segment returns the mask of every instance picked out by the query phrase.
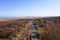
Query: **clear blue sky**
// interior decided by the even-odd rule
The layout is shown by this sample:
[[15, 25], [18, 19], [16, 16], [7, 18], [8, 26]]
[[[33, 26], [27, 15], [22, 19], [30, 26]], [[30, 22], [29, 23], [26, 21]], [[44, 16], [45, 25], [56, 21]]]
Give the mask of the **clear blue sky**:
[[60, 0], [0, 0], [0, 17], [16, 17], [29, 16], [42, 16], [40, 17], [45, 16], [60, 16]]

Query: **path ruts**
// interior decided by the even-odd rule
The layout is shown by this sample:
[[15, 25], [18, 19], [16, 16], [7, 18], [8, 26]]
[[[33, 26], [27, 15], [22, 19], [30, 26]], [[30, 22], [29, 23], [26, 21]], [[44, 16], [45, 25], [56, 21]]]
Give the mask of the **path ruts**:
[[37, 27], [33, 25], [32, 21], [30, 21], [29, 24], [30, 31], [29, 31], [27, 40], [38, 40], [39, 36], [38, 32], [37, 31]]

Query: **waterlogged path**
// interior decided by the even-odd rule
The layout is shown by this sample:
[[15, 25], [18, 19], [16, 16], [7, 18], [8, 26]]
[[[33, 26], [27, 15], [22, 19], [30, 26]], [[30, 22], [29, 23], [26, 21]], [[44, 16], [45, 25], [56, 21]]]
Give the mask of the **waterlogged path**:
[[32, 20], [31, 22], [30, 20], [29, 25], [30, 30], [28, 35], [29, 35], [28, 39], [26, 40], [38, 40], [39, 36], [38, 32], [37, 31], [37, 27], [33, 25]]

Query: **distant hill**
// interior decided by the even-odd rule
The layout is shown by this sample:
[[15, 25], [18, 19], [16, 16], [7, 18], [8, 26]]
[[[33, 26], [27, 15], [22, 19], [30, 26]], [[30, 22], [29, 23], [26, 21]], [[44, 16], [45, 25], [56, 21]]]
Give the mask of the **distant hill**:
[[22, 19], [35, 19], [46, 18], [60, 18], [59, 16], [55, 17], [21, 17], [9, 18], [0, 18], [0, 21], [12, 21]]

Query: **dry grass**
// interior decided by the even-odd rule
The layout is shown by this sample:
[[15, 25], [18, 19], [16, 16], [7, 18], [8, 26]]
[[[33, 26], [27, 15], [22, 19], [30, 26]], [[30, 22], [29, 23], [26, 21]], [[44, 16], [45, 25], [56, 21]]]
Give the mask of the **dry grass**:
[[[45, 18], [31, 19], [19, 19], [12, 21], [11, 20], [7, 21], [0, 21], [0, 40], [2, 40], [1, 35], [6, 36], [8, 33], [9, 35], [8, 38], [3, 39], [5, 40], [26, 40], [26, 34], [29, 30], [29, 23], [28, 22], [32, 20], [34, 20], [33, 23], [38, 29], [38, 33], [40, 34], [40, 39], [43, 40], [60, 40], [60, 17], [57, 17], [53, 18]], [[9, 34], [9, 33], [10, 33], [11, 34]]]

